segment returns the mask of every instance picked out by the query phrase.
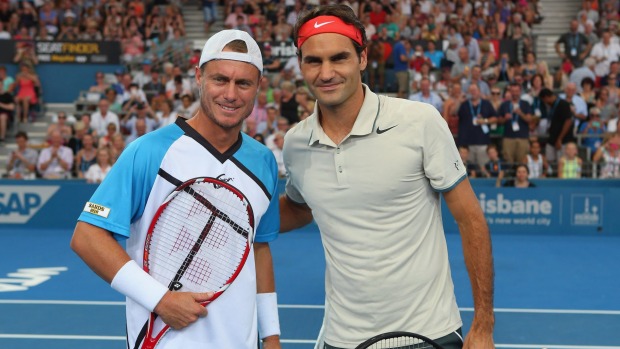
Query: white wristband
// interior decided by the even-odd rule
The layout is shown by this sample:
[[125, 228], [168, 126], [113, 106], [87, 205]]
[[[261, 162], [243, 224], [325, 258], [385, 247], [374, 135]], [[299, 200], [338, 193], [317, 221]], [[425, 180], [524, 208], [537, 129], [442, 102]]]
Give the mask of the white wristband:
[[256, 299], [257, 305], [258, 327], [260, 338], [263, 339], [270, 336], [276, 335], [280, 335], [280, 331], [279, 318], [277, 304], [277, 295], [274, 291], [273, 293], [258, 293]]
[[135, 261], [130, 260], [116, 274], [111, 283], [112, 288], [141, 305], [145, 308], [152, 312], [161, 299], [168, 290], [165, 286], [161, 284], [141, 268], [138, 265]]

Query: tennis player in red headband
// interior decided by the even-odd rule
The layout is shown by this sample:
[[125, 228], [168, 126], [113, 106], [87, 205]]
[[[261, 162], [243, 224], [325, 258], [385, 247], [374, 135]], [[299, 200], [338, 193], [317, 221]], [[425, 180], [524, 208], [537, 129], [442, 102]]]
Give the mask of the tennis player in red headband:
[[[281, 232], [296, 229], [315, 220], [319, 227], [326, 258], [326, 298], [324, 321], [316, 349], [353, 348], [370, 337], [387, 331], [408, 331], [418, 333], [435, 340], [445, 349], [493, 349], [493, 265], [489, 230], [446, 122], [432, 105], [398, 98], [377, 95], [361, 82], [367, 63], [367, 40], [362, 23], [347, 5], [329, 5], [315, 8], [300, 15], [294, 31], [294, 40], [304, 81], [317, 100], [314, 113], [286, 133], [283, 154], [288, 175], [285, 195], [280, 198]], [[441, 215], [441, 194], [458, 224], [474, 298], [474, 319], [464, 342], [461, 333], [462, 323], [455, 297]]]

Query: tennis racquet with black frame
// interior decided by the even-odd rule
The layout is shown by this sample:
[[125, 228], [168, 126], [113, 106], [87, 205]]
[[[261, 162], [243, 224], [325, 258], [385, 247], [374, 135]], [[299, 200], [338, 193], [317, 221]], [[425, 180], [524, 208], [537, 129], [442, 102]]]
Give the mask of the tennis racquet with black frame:
[[[143, 263], [144, 270], [161, 283], [168, 286], [169, 291], [200, 292], [215, 292], [209, 301], [200, 304], [205, 306], [214, 301], [228, 288], [240, 273], [248, 257], [254, 233], [254, 217], [251, 205], [245, 196], [233, 186], [216, 178], [201, 177], [184, 182], [173, 191], [159, 208], [152, 220], [145, 241]], [[149, 349], [153, 349], [171, 327], [165, 325], [154, 335], [154, 325], [158, 315], [152, 312], [137, 338], [134, 348]]]
[[371, 338], [357, 346], [355, 349], [443, 349], [442, 347], [432, 340], [424, 336], [412, 332], [397, 331], [393, 332], [387, 332]]

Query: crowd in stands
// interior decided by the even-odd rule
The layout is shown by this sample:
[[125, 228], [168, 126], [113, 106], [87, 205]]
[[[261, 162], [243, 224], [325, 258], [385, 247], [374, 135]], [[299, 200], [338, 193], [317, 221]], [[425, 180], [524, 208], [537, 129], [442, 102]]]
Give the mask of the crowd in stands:
[[[583, 0], [583, 8], [569, 26], [568, 32], [558, 38], [556, 48], [562, 64], [554, 68], [536, 57], [532, 27], [542, 20], [538, 1], [512, 0], [371, 0], [367, 1], [337, 1], [349, 5], [364, 23], [369, 42], [365, 83], [376, 92], [389, 94], [387, 87], [395, 83], [394, 95], [432, 104], [446, 121], [471, 177], [497, 178], [498, 185], [532, 187], [531, 179], [547, 177], [570, 178], [587, 177], [620, 178], [620, 134], [618, 130], [618, 104], [620, 100], [620, 61], [619, 0]], [[177, 117], [191, 118], [201, 103], [192, 73], [201, 53], [195, 50], [185, 65], [170, 61], [157, 64], [147, 57], [138, 68], [119, 70], [112, 76], [98, 72], [88, 93], [98, 95], [96, 108], [71, 116], [61, 113], [48, 131], [48, 142], [37, 149], [26, 147], [27, 134], [18, 133], [18, 149], [11, 155], [8, 170], [12, 178], [85, 178], [93, 183], [101, 180], [125, 146], [144, 134], [174, 122]], [[227, 0], [222, 2], [206, 0], [202, 2], [206, 32], [216, 20], [225, 26], [249, 32], [262, 46], [265, 71], [254, 109], [244, 123], [244, 132], [271, 148], [279, 164], [281, 176], [286, 176], [281, 153], [285, 132], [293, 125], [313, 113], [315, 101], [302, 79], [297, 59], [274, 54], [272, 44], [292, 41], [293, 25], [301, 11], [324, 2], [316, 0], [250, 1]], [[184, 35], [182, 18], [176, 5], [128, 1], [46, 1], [33, 10], [22, 4], [9, 16], [4, 15], [14, 2], [0, 1], [0, 22], [10, 37], [44, 35], [59, 38], [113, 39], [122, 41], [124, 57], [140, 56], [149, 45]], [[28, 117], [26, 106], [35, 95], [15, 99], [12, 103], [20, 118]], [[511, 40], [512, 52], [500, 52], [500, 40]], [[216, 6], [223, 6], [224, 18], [219, 18]], [[0, 93], [0, 121], [5, 106]]]

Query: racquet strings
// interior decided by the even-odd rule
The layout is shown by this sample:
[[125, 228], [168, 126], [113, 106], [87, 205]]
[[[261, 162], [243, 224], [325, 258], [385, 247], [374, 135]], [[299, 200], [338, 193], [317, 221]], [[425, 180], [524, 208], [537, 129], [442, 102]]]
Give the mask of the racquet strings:
[[399, 336], [401, 337], [385, 338], [365, 348], [372, 349], [431, 349], [436, 348], [431, 344], [426, 342], [420, 339], [411, 337], [403, 336]]
[[[154, 227], [149, 247], [148, 262], [150, 274], [164, 285], [168, 285], [175, 277], [181, 268], [186, 268], [179, 282], [184, 286], [179, 290], [191, 292], [217, 291], [227, 284], [238, 268], [247, 249], [248, 239], [240, 234], [238, 230], [244, 230], [251, 235], [252, 229], [246, 203], [232, 191], [225, 187], [203, 182], [194, 182], [187, 191], [183, 190], [176, 193], [161, 213]], [[198, 251], [187, 267], [182, 265], [203, 231], [212, 219], [211, 227]], [[192, 191], [204, 198], [214, 207], [213, 211], [194, 197]]]

